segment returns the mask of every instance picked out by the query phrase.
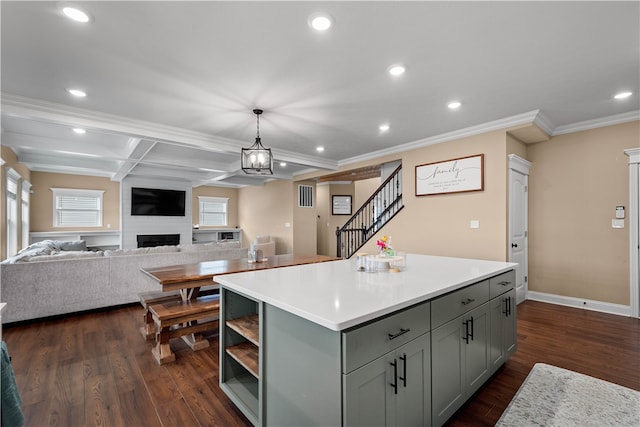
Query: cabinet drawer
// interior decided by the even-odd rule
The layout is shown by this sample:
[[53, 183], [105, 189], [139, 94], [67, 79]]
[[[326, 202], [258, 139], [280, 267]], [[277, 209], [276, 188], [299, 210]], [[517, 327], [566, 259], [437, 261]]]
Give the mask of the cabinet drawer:
[[342, 340], [343, 373], [347, 373], [371, 361], [429, 331], [430, 327], [430, 304], [427, 302], [390, 315], [361, 327], [342, 333]]
[[489, 280], [485, 280], [450, 293], [433, 300], [431, 303], [432, 317], [432, 327], [435, 328], [462, 314], [479, 306], [489, 300]]
[[489, 280], [490, 284], [490, 298], [493, 298], [502, 294], [514, 288], [515, 284], [515, 270], [511, 270], [494, 277]]

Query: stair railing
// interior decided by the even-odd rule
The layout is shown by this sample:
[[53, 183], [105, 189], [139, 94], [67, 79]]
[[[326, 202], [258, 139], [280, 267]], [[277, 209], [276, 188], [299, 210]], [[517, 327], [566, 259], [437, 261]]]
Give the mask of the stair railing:
[[344, 225], [336, 229], [337, 243], [337, 256], [346, 259], [350, 258], [358, 250], [403, 208], [402, 195], [402, 165], [399, 165], [394, 171], [376, 190], [369, 198]]

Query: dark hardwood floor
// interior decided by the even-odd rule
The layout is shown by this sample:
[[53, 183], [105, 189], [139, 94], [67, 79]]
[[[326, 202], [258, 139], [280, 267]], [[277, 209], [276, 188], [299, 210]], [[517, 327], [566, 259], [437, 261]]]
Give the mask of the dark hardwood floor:
[[[211, 348], [194, 353], [180, 339], [171, 342], [178, 359], [173, 363], [158, 367], [151, 355], [151, 344], [144, 341], [138, 329], [142, 322], [143, 309], [139, 306], [130, 306], [111, 310], [7, 327], [3, 330], [3, 339], [7, 342], [23, 404], [27, 427], [58, 426], [166, 426], [246, 426], [251, 425], [218, 388], [218, 358], [217, 333], [213, 332]], [[535, 363], [543, 362], [579, 372], [635, 389], [640, 391], [640, 320], [542, 303], [528, 301], [518, 306], [518, 351], [449, 421], [448, 426], [493, 426]]]

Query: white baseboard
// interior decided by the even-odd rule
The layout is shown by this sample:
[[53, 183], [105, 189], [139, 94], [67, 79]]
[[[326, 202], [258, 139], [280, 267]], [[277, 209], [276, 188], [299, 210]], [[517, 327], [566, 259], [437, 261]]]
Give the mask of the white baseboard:
[[539, 292], [532, 291], [528, 291], [526, 299], [543, 302], [585, 309], [630, 317], [632, 314], [630, 306], [604, 302], [577, 298]]

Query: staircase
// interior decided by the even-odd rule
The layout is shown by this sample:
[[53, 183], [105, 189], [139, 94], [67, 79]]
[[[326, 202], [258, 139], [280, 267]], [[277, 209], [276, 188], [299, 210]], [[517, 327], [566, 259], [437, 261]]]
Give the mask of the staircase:
[[346, 259], [350, 258], [356, 252], [377, 232], [403, 208], [402, 195], [402, 164], [395, 169], [395, 170], [344, 225], [336, 230], [337, 242], [337, 256]]

